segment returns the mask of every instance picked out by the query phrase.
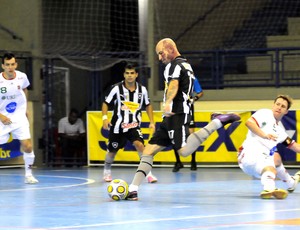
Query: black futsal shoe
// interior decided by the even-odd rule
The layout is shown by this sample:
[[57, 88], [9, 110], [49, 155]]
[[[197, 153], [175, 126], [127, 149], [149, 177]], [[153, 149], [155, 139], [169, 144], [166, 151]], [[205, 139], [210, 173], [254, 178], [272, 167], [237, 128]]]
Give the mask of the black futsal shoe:
[[125, 199], [125, 200], [136, 201], [138, 200], [138, 195], [137, 191], [131, 191], [133, 192], [128, 192], [128, 194]]
[[197, 169], [197, 163], [195, 162], [191, 162], [191, 166], [190, 170], [192, 171], [196, 171]]
[[182, 163], [180, 162], [176, 162], [173, 168], [172, 172], [177, 172], [182, 168], [184, 167]]

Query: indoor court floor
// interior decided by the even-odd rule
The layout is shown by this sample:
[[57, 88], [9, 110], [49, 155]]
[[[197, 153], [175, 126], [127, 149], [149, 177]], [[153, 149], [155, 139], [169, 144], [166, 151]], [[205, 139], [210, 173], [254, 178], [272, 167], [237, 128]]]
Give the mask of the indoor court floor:
[[[100, 229], [161, 230], [222, 229], [261, 229], [265, 230], [272, 229], [300, 229], [300, 187], [295, 192], [290, 194], [285, 200], [263, 200], [258, 197], [262, 188], [259, 180], [247, 176], [238, 168], [213, 168], [201, 167], [196, 171], [190, 171], [188, 165], [178, 173], [173, 173], [171, 168], [154, 168], [153, 172], [159, 179], [158, 183], [153, 184], [143, 183], [139, 191], [139, 201], [114, 201], [109, 198], [106, 191], [107, 183], [102, 181], [102, 175], [103, 167], [99, 167], [35, 169], [34, 174], [41, 183], [33, 185], [24, 184], [23, 168], [5, 169], [0, 169], [1, 174], [0, 181], [0, 229], [15, 230], [33, 229], [37, 230], [50, 229]], [[113, 177], [123, 179], [130, 183], [137, 167], [121, 167], [113, 166]], [[293, 174], [300, 169], [290, 168], [289, 172]], [[278, 180], [278, 188], [282, 185]]]

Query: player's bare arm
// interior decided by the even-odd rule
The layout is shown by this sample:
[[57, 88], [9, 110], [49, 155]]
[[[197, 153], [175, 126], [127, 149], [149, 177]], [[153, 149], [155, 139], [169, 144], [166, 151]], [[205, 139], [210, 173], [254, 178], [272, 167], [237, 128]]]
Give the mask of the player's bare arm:
[[102, 105], [102, 117], [103, 125], [103, 129], [108, 130], [110, 129], [108, 128], [112, 125], [111, 124], [108, 119], [107, 115], [108, 111], [108, 105], [104, 102]]
[[170, 116], [174, 114], [171, 111], [171, 105], [173, 101], [173, 100], [177, 94], [179, 85], [179, 81], [177, 80], [174, 80], [170, 81], [167, 91], [165, 104], [163, 110], [163, 111], [166, 116]]
[[201, 92], [196, 94], [194, 98], [194, 101], [196, 101], [201, 98], [204, 94], [202, 90]]
[[150, 121], [149, 128], [152, 129], [153, 133], [155, 130], [155, 126], [153, 112], [153, 106], [150, 104], [146, 106], [146, 111]]
[[274, 140], [275, 141], [277, 137], [278, 136], [276, 136], [272, 134], [268, 134], [261, 130], [260, 128], [252, 117], [251, 117], [246, 121], [246, 125], [249, 130], [258, 136], [264, 139]]
[[[25, 88], [23, 90], [27, 101], [28, 103], [28, 92], [27, 88]], [[28, 117], [29, 112], [28, 111], [28, 107], [27, 105], [26, 116]]]
[[0, 121], [5, 125], [10, 125], [12, 123], [10, 119], [4, 115], [0, 113]]
[[287, 146], [287, 147], [297, 153], [300, 153], [300, 144], [294, 141], [291, 143], [289, 144], [291, 145]]

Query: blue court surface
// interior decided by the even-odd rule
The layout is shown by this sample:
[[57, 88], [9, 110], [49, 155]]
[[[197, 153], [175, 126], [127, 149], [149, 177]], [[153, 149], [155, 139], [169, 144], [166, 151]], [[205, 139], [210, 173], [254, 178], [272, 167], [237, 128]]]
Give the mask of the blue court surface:
[[[258, 197], [262, 188], [259, 180], [247, 176], [238, 168], [215, 168], [199, 167], [197, 171], [191, 171], [187, 166], [178, 173], [173, 173], [171, 168], [154, 168], [152, 173], [157, 176], [159, 181], [154, 184], [143, 183], [139, 191], [139, 201], [114, 201], [109, 198], [106, 191], [107, 183], [102, 181], [102, 175], [103, 167], [79, 168], [65, 169], [61, 168], [43, 169], [35, 169], [34, 174], [41, 183], [33, 185], [24, 184], [24, 169], [20, 168], [10, 169], [0, 169], [1, 174], [0, 181], [0, 216], [1, 220], [0, 229], [20, 230], [31, 229], [107, 229], [154, 230], [158, 229], [169, 230], [214, 229], [300, 229], [300, 187], [295, 192], [290, 194], [285, 200], [263, 200]], [[114, 167], [113, 169], [113, 177], [123, 179], [130, 183], [137, 167]], [[300, 169], [290, 168], [289, 172], [293, 174]], [[278, 188], [282, 185], [278, 180]]]

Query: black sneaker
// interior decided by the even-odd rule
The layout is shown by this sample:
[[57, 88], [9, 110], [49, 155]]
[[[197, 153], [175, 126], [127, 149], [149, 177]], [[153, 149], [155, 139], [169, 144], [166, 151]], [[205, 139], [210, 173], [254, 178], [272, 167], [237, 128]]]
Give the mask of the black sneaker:
[[192, 171], [196, 171], [197, 169], [197, 163], [195, 162], [191, 162], [191, 166], [190, 170]]
[[125, 199], [128, 200], [133, 201], [137, 201], [138, 199], [138, 195], [137, 191], [131, 191], [133, 192], [128, 192], [128, 193]]
[[172, 172], [177, 172], [182, 168], [184, 167], [182, 163], [180, 162], [176, 162], [173, 168]]
[[232, 123], [236, 121], [239, 121], [240, 120], [240, 116], [234, 113], [220, 114], [222, 113], [212, 113], [211, 116], [211, 120], [215, 119], [219, 119], [221, 122], [223, 126], [228, 125], [226, 124]]

